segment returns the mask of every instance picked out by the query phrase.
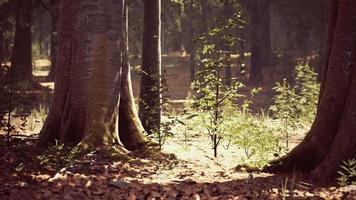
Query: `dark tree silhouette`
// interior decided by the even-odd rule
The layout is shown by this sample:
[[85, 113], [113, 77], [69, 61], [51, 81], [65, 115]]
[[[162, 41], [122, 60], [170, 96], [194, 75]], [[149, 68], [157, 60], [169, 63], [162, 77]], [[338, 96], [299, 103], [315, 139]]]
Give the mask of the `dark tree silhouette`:
[[334, 178], [343, 161], [352, 158], [356, 156], [356, 78], [356, 14], [356, 1], [352, 0], [332, 0], [329, 18], [328, 42], [327, 46], [325, 66], [316, 118], [309, 132], [303, 141], [287, 155], [273, 162], [271, 166], [266, 168], [267, 171], [275, 172], [279, 171], [286, 172], [290, 172], [294, 170], [300, 170], [304, 172], [310, 172], [312, 176], [318, 180]]
[[28, 83], [32, 82], [32, 56], [31, 25], [31, 0], [15, 0], [16, 13], [15, 16], [16, 23], [15, 27], [15, 31], [14, 44], [12, 52], [12, 56], [11, 61], [12, 71], [14, 78], [17, 82], [28, 82]]
[[159, 131], [160, 127], [161, 117], [161, 102], [160, 104], [161, 98], [160, 90], [161, 88], [161, 0], [144, 0], [144, 27], [143, 32], [142, 55], [142, 68], [141, 85], [139, 107], [139, 115], [144, 127], [148, 134], [151, 134], [156, 131]]

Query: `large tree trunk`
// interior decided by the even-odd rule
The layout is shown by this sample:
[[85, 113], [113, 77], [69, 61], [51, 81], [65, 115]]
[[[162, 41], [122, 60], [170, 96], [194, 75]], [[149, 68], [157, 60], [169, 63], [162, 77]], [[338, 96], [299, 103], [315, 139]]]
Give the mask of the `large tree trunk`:
[[144, 28], [143, 33], [142, 56], [142, 66], [141, 86], [139, 106], [139, 115], [144, 127], [148, 134], [159, 131], [160, 127], [161, 117], [161, 91], [160, 93], [161, 87], [161, 0], [144, 0]]
[[250, 40], [251, 44], [251, 58], [250, 75], [250, 79], [249, 77], [251, 83], [257, 85], [261, 85], [263, 81], [263, 68], [268, 67], [270, 62], [271, 48], [270, 20], [270, 1], [266, 0], [261, 2], [254, 0], [249, 3], [251, 11], [251, 22], [250, 26], [251, 32]]
[[31, 32], [31, 0], [16, 0], [15, 5], [16, 3], [16, 19], [15, 36], [11, 62], [13, 76], [17, 82], [32, 82], [32, 52], [31, 47], [32, 49]]
[[118, 111], [121, 77], [121, 52], [122, 32], [123, 0], [118, 2], [102, 0], [91, 1], [81, 0], [63, 0], [61, 3], [59, 29], [59, 48], [58, 65], [55, 82], [54, 100], [49, 114], [40, 135], [39, 145], [44, 146], [52, 144], [57, 140], [61, 143], [73, 146], [79, 143], [85, 148], [111, 148], [113, 147], [120, 152], [126, 151], [119, 146], [118, 121]]
[[334, 177], [343, 161], [356, 156], [356, 127], [355, 123], [356, 119], [356, 14], [356, 1], [352, 0], [332, 0], [329, 27], [328, 44], [326, 56], [327, 61], [324, 69], [325, 73], [322, 83], [316, 119], [305, 139], [294, 149], [289, 154], [274, 162], [265, 170], [272, 171], [287, 171], [300, 170], [306, 172], [311, 172], [312, 177], [319, 179], [329, 179]]

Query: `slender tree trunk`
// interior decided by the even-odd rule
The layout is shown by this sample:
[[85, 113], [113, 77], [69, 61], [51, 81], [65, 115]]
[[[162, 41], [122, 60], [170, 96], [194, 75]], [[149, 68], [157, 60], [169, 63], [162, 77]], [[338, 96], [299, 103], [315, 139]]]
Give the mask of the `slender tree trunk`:
[[40, 135], [39, 145], [44, 146], [52, 144], [57, 140], [61, 143], [73, 146], [79, 144], [83, 148], [94, 148], [114, 150], [116, 152], [127, 152], [119, 145], [119, 112], [118, 108], [121, 89], [121, 72], [122, 58], [121, 54], [122, 40], [123, 1], [114, 1], [98, 0], [94, 1], [80, 0], [62, 0], [60, 9], [58, 65], [55, 82], [54, 100], [48, 116]]
[[252, 12], [251, 17], [251, 39], [250, 37], [251, 43], [251, 55], [250, 78], [250, 83], [257, 85], [261, 85], [263, 81], [263, 68], [268, 67], [270, 62], [271, 48], [270, 22], [270, 1], [265, 1], [261, 2], [256, 0], [254, 0], [250, 3]]
[[[231, 53], [231, 46], [228, 44], [226, 44], [224, 49], [227, 53], [225, 54], [227, 62], [227, 65], [225, 71], [225, 79], [226, 79], [225, 83], [227, 86], [231, 86], [232, 82], [232, 70]], [[225, 0], [224, 3], [224, 16], [226, 20], [228, 20], [232, 18], [234, 14], [233, 2], [230, 0]]]
[[0, 67], [4, 61], [4, 36], [2, 31], [0, 31]]
[[50, 12], [52, 21], [51, 26], [51, 33], [50, 50], [50, 54], [51, 64], [50, 71], [48, 75], [47, 79], [53, 81], [55, 77], [55, 73], [56, 69], [58, 52], [58, 28], [59, 8], [59, 0], [52, 0], [51, 3], [51, 4], [53, 7], [53, 12], [55, 13], [51, 13]]
[[140, 150], [146, 147], [146, 142], [143, 136], [144, 131], [145, 131], [138, 116], [133, 94], [131, 79], [130, 64], [129, 57], [128, 34], [128, 10], [127, 1], [125, 1], [125, 15], [123, 47], [122, 73], [121, 86], [121, 93], [119, 109], [119, 135], [121, 141], [128, 150]]
[[161, 85], [161, 0], [144, 0], [144, 28], [143, 33], [142, 56], [142, 65], [141, 88], [139, 106], [139, 115], [144, 127], [148, 134], [159, 131], [160, 127], [161, 117], [161, 91], [160, 93]]
[[269, 171], [287, 171], [300, 170], [306, 172], [310, 172], [313, 177], [317, 179], [329, 179], [335, 177], [343, 161], [352, 158], [356, 157], [356, 127], [354, 122], [356, 121], [356, 35], [356, 16], [352, 13], [356, 13], [356, 1], [350, 0], [332, 0], [331, 12], [329, 24], [329, 31], [326, 57], [327, 61], [324, 69], [325, 73], [322, 83], [316, 119], [313, 124], [310, 131], [302, 142], [287, 155], [272, 163], [271, 167], [265, 168]]
[[183, 43], [186, 48], [186, 50], [189, 55], [190, 78], [190, 82], [193, 82], [195, 79], [195, 64], [196, 66], [195, 57], [195, 45], [193, 41], [195, 34], [195, 28], [192, 23], [191, 15], [193, 12], [191, 2], [184, 2], [184, 11], [182, 15], [182, 25]]
[[19, 82], [32, 82], [32, 52], [31, 47], [32, 49], [31, 32], [31, 0], [16, 0], [15, 5], [16, 3], [16, 19], [15, 36], [11, 62], [13, 74], [15, 79]]

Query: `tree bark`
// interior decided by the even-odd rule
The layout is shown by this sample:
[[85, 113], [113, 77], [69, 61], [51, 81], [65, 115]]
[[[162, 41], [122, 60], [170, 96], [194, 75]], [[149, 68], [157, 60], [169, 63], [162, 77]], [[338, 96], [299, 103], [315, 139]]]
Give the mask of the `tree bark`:
[[14, 79], [18, 82], [32, 82], [32, 52], [31, 29], [31, 0], [16, 0], [15, 5], [16, 3], [16, 16], [15, 35], [11, 61], [12, 71]]
[[267, 171], [278, 171], [289, 172], [295, 170], [300, 170], [304, 172], [310, 172], [313, 177], [320, 180], [325, 179], [331, 179], [337, 175], [337, 171], [344, 160], [356, 157], [356, 134], [355, 136], [356, 128], [355, 124], [356, 118], [356, 45], [356, 16], [352, 13], [356, 13], [356, 2], [352, 0], [332, 0], [329, 27], [328, 43], [325, 69], [325, 75], [323, 78], [316, 118], [309, 132], [303, 141], [287, 155], [273, 162], [271, 166], [266, 168]]
[[137, 112], [133, 94], [131, 79], [130, 64], [129, 57], [128, 34], [128, 8], [126, 0], [125, 3], [125, 18], [123, 40], [123, 48], [122, 46], [123, 53], [122, 70], [121, 89], [121, 93], [119, 109], [119, 133], [120, 139], [124, 146], [129, 150], [141, 150], [145, 148], [147, 143], [143, 135], [144, 131], [145, 131], [139, 118]]
[[0, 31], [0, 67], [4, 61], [4, 36], [2, 31]]
[[160, 127], [161, 117], [161, 69], [161, 0], [144, 0], [144, 28], [143, 33], [142, 56], [142, 66], [141, 86], [139, 106], [139, 115], [144, 127], [148, 134], [159, 131]]
[[250, 4], [251, 14], [251, 39], [250, 37], [251, 45], [251, 55], [250, 80], [251, 83], [257, 85], [261, 85], [263, 81], [263, 68], [268, 67], [270, 62], [271, 50], [271, 44], [270, 21], [270, 1], [264, 1], [262, 2], [254, 0], [248, 4]]
[[61, 143], [72, 146], [78, 145], [84, 149], [93, 148], [113, 149], [117, 152], [127, 152], [120, 144], [119, 135], [118, 118], [119, 112], [118, 108], [121, 89], [122, 51], [121, 52], [122, 35], [123, 1], [114, 1], [98, 0], [94, 1], [78, 0], [61, 0], [59, 28], [59, 40], [58, 65], [55, 82], [54, 99], [50, 111], [40, 135], [39, 146], [46, 146], [53, 143], [57, 140]]
[[60, 0], [51, 0], [51, 5], [53, 9], [51, 11], [51, 22], [52, 20], [51, 27], [51, 33], [50, 50], [50, 54], [51, 64], [50, 71], [48, 75], [47, 80], [49, 80], [53, 81], [55, 77], [55, 73], [56, 69], [58, 52], [58, 29], [59, 9], [59, 4]]

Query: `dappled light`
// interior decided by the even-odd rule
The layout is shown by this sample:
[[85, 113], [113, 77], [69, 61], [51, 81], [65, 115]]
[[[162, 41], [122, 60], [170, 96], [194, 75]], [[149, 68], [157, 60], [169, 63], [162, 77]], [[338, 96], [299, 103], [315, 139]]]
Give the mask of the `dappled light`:
[[356, 152], [355, 119], [356, 102], [355, 60], [356, 28], [355, 20], [356, 2], [351, 0], [316, 1], [252, 0], [144, 0], [94, 1], [76, 0], [0, 0], [0, 199], [121, 199], [125, 200], [148, 199], [208, 199], [356, 199]]

